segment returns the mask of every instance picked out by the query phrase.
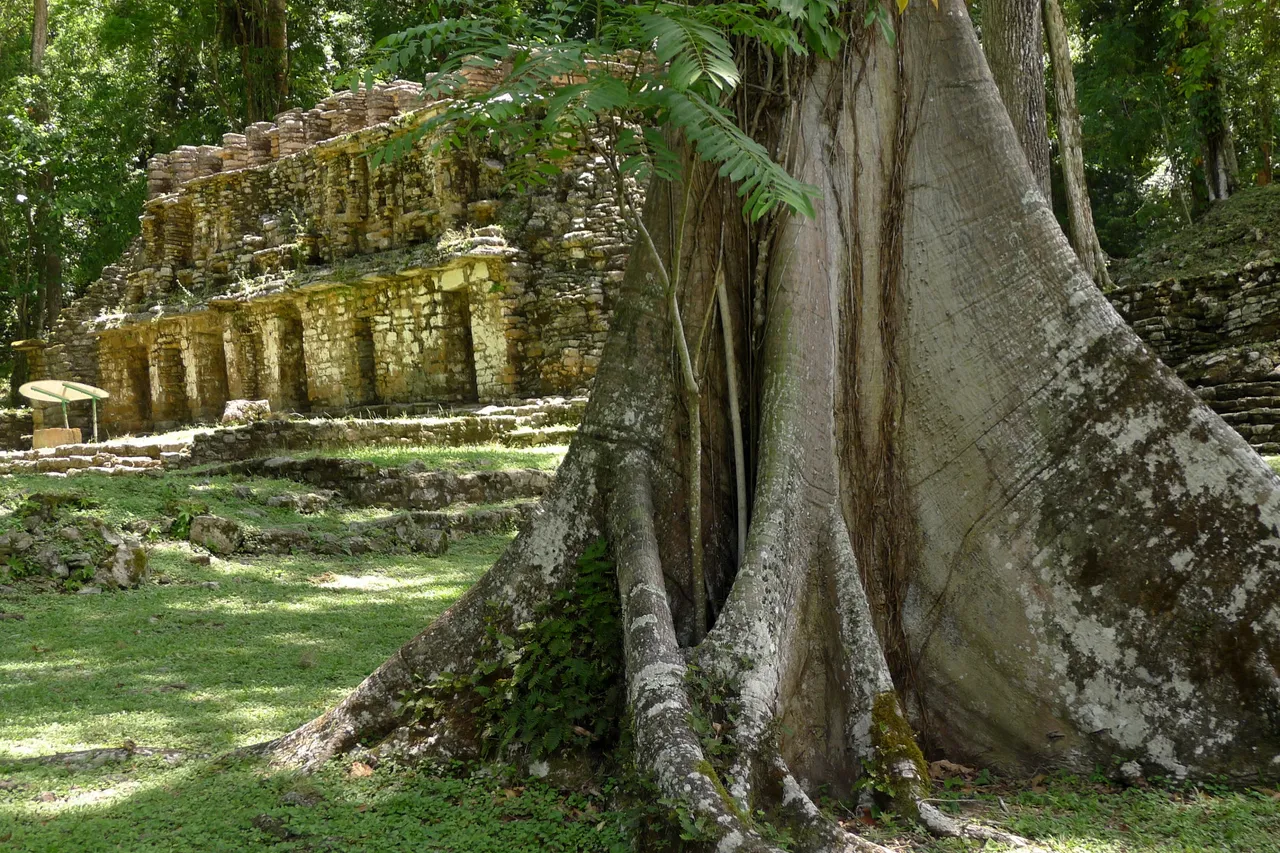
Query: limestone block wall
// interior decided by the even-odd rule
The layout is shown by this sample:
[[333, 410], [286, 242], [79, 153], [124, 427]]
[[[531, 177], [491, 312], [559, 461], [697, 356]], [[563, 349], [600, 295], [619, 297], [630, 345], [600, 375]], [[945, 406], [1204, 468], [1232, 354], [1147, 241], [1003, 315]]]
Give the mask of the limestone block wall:
[[30, 436], [33, 430], [32, 411], [25, 409], [0, 409], [0, 450], [24, 450], [30, 448]]
[[1251, 263], [1241, 270], [1182, 280], [1166, 280], [1122, 287], [1109, 294], [1112, 303], [1150, 347], [1219, 414], [1262, 453], [1280, 453], [1280, 261], [1268, 260]]

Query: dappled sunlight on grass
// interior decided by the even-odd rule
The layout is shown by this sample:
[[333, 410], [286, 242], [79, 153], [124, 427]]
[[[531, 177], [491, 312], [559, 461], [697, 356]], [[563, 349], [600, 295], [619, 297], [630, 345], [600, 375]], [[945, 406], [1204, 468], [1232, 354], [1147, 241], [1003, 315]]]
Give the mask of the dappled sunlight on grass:
[[418, 853], [424, 850], [465, 850], [469, 853], [619, 853], [629, 849], [620, 831], [624, 816], [606, 811], [598, 801], [556, 791], [535, 782], [487, 777], [446, 778], [408, 771], [389, 773], [381, 769], [369, 778], [349, 778], [340, 765], [330, 764], [313, 776], [269, 772], [250, 762], [183, 761], [174, 765], [158, 759], [136, 759], [121, 765], [75, 771], [36, 767], [20, 774], [14, 788], [0, 788], [0, 836], [14, 849], [34, 851], [172, 851], [327, 850]]
[[[6, 641], [0, 651], [0, 755], [29, 755], [117, 745], [129, 738], [139, 743], [212, 752], [268, 738], [296, 726], [349, 689], [466, 590], [491, 564], [511, 537], [493, 535], [459, 543], [454, 552], [441, 557], [393, 556], [355, 559], [302, 556], [190, 564], [186, 546], [168, 545], [153, 549], [153, 561], [172, 579], [168, 585], [149, 584], [136, 591], [90, 596], [34, 594], [5, 597], [5, 609], [24, 613], [24, 621], [3, 623]], [[308, 579], [326, 573], [367, 582], [369, 588], [325, 588]], [[216, 590], [200, 585], [213, 579]]]

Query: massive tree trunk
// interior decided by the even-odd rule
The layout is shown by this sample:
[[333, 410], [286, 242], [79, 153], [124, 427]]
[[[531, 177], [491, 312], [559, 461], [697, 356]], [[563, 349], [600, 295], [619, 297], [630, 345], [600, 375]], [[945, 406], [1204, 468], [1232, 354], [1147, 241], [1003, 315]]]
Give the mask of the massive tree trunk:
[[1056, 100], [1056, 109], [1063, 176], [1066, 190], [1071, 242], [1085, 271], [1099, 287], [1108, 288], [1111, 283], [1106, 264], [1106, 257], [1100, 245], [1094, 224], [1085, 175], [1082, 141], [1082, 125], [1076, 94], [1073, 69], [1065, 19], [1059, 0], [1043, 0], [1045, 30], [1048, 43]]
[[[1130, 759], [1161, 775], [1275, 774], [1280, 763], [1280, 604], [1280, 484], [1261, 459], [1140, 344], [1082, 269], [1034, 181], [960, 0], [943, 0], [899, 18], [896, 42], [859, 32], [839, 58], [790, 69], [789, 85], [753, 130], [801, 178], [821, 188], [817, 216], [745, 225], [732, 187], [704, 166], [689, 169], [683, 184], [654, 186], [643, 217], [656, 251], [637, 241], [589, 408], [550, 494], [502, 558], [471, 591], [329, 712], [264, 748], [279, 761], [307, 766], [405, 732], [413, 723], [400, 698], [434, 673], [470, 671], [488, 619], [506, 631], [532, 618], [538, 603], [573, 583], [577, 556], [603, 534], [617, 563], [628, 700], [639, 764], [728, 850], [772, 850], [749, 818], [759, 810], [795, 831], [802, 851], [867, 847], [824, 819], [809, 797], [819, 785], [847, 795], [868, 772], [891, 784], [898, 805], [941, 832], [965, 832], [922, 802], [923, 772], [908, 720], [929, 750], [1014, 774], [1052, 766], [1086, 769]], [[700, 477], [687, 477], [688, 417], [659, 256], [678, 281], [685, 336], [696, 345], [717, 302], [730, 306], [733, 360], [752, 367], [731, 375], [714, 345], [703, 363]], [[687, 675], [693, 661], [736, 708], [728, 755], [706, 755], [690, 723], [700, 700]], [[726, 375], [759, 417], [748, 425], [751, 503], [743, 553], [739, 550]], [[689, 523], [701, 524], [711, 632], [697, 644]], [[763, 73], [744, 60], [747, 79]]]
[[1051, 200], [1050, 164], [1051, 160], [1047, 123], [1042, 15], [1040, 0], [985, 0], [982, 9], [982, 45], [995, 82], [1036, 180], [1046, 200]]

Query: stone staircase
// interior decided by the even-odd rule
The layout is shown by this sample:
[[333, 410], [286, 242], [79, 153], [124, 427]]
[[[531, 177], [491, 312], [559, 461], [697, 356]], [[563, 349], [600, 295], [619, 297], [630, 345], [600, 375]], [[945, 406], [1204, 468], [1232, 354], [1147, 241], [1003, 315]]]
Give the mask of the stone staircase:
[[1280, 455], [1280, 377], [1273, 381], [1233, 382], [1202, 386], [1193, 390], [1229, 425], [1238, 432], [1262, 455]]
[[1182, 279], [1129, 284], [1107, 294], [1119, 313], [1148, 345], [1189, 387], [1261, 454], [1280, 454], [1280, 260], [1258, 259], [1238, 269]]

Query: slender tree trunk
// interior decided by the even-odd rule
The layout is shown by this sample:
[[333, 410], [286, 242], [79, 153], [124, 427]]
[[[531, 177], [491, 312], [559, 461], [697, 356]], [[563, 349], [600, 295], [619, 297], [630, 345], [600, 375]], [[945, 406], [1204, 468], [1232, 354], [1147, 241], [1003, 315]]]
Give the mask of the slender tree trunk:
[[[1280, 489], [1265, 463], [1143, 346], [1087, 277], [1034, 181], [960, 0], [942, 0], [899, 19], [896, 42], [859, 31], [838, 59], [797, 64], [784, 91], [764, 106], [755, 136], [822, 193], [814, 220], [782, 215], [773, 222], [747, 226], [732, 185], [704, 165], [687, 171], [688, 186], [653, 185], [643, 217], [655, 245], [635, 247], [587, 413], [550, 493], [503, 557], [462, 599], [326, 714], [261, 749], [281, 762], [311, 766], [363, 743], [456, 757], [466, 750], [466, 721], [408, 716], [400, 698], [432, 673], [469, 671], [489, 619], [506, 632], [530, 618], [539, 602], [573, 583], [575, 559], [595, 537], [606, 535], [617, 566], [628, 702], [638, 765], [725, 850], [774, 851], [748, 814], [785, 825], [805, 852], [874, 848], [826, 820], [810, 798], [819, 787], [845, 797], [872, 771], [900, 809], [941, 834], [994, 835], [947, 820], [921, 799], [927, 785], [913, 725], [931, 750], [1011, 773], [1056, 766], [1088, 770], [1123, 758], [1165, 775], [1275, 773], [1280, 749]], [[736, 553], [736, 492], [724, 421], [707, 418], [700, 471], [683, 464], [688, 417], [727, 411], [727, 371], [700, 381], [701, 406], [687, 406], [660, 262], [680, 270], [678, 300], [690, 341], [716, 301], [761, 307], [753, 371], [741, 390], [752, 402], [752, 500], [744, 554]], [[721, 751], [706, 753], [690, 721], [708, 712], [690, 686], [689, 663], [718, 685], [734, 714]], [[689, 524], [700, 524], [715, 623], [697, 645]], [[748, 54], [743, 78], [764, 79]], [[684, 196], [701, 200], [681, 222]]]
[[[1277, 87], [1265, 85], [1258, 95], [1258, 109], [1260, 134], [1259, 149], [1260, 160], [1256, 183], [1260, 186], [1270, 185], [1273, 178], [1274, 112], [1274, 101], [1277, 96]], [[1271, 75], [1263, 74], [1263, 80], [1268, 81]]]
[[38, 74], [42, 70], [44, 54], [47, 46], [48, 34], [48, 11], [47, 0], [34, 0], [33, 33], [32, 41], [31, 68], [33, 72]]
[[1082, 142], [1082, 124], [1075, 90], [1074, 75], [1065, 21], [1059, 0], [1043, 0], [1045, 30], [1048, 43], [1056, 100], [1059, 142], [1069, 218], [1071, 243], [1086, 272], [1099, 287], [1108, 288], [1111, 284], [1106, 264], [1106, 257], [1100, 245], [1094, 224], [1085, 175]]
[[287, 0], [266, 0], [266, 37], [267, 59], [266, 64], [270, 71], [273, 105], [271, 112], [273, 116], [283, 108], [288, 99], [289, 91], [289, 76], [288, 72], [289, 56], [287, 37]]
[[[1237, 168], [1231, 129], [1228, 119], [1221, 43], [1213, 20], [1206, 21], [1194, 16], [1193, 31], [1195, 37], [1209, 43], [1211, 58], [1201, 80], [1201, 88], [1190, 97], [1190, 106], [1201, 138], [1204, 177], [1209, 202], [1226, 200], [1237, 189]], [[1212, 18], [1220, 21], [1224, 15], [1221, 0], [1206, 0], [1191, 5], [1193, 16], [1203, 10], [1212, 9]]]
[[1037, 183], [1046, 200], [1051, 200], [1050, 161], [1045, 84], [1042, 14], [1039, 0], [986, 0], [982, 10], [982, 45], [992, 74]]
[[[60, 228], [54, 204], [55, 178], [51, 166], [47, 164], [35, 176], [30, 188], [32, 212], [27, 221], [29, 232], [28, 248], [33, 262], [29, 263], [31, 293], [20, 298], [17, 305], [19, 335], [24, 338], [40, 337], [46, 328], [51, 327], [61, 309], [61, 277]], [[47, 0], [35, 0], [34, 7], [32, 48], [30, 65], [33, 75], [41, 75], [48, 41], [48, 13]], [[16, 390], [30, 377], [26, 354], [19, 351], [15, 356], [11, 379], [11, 404], [16, 405], [22, 401]], [[38, 90], [33, 117], [38, 121], [45, 121], [50, 111], [43, 82]]]
[[270, 119], [280, 111], [288, 99], [289, 87], [287, 25], [287, 0], [227, 0], [228, 5], [224, 7], [224, 18], [229, 19], [227, 26], [221, 28], [228, 35], [239, 51], [247, 121], [252, 122]]
[[1203, 152], [1203, 166], [1207, 193], [1210, 201], [1220, 201], [1228, 199], [1234, 191], [1235, 185], [1229, 163], [1228, 151], [1229, 129], [1224, 125], [1207, 131]]

